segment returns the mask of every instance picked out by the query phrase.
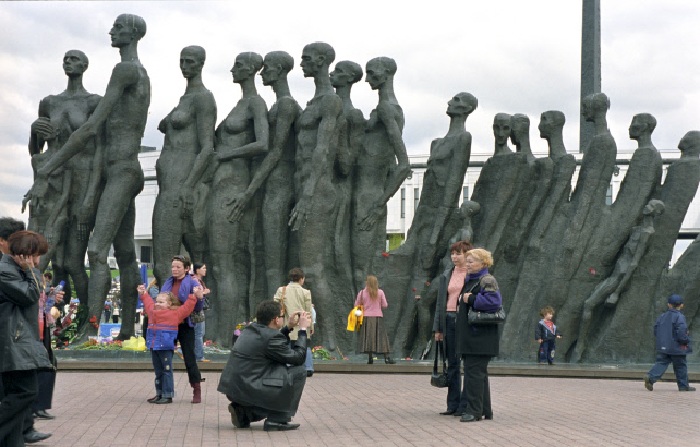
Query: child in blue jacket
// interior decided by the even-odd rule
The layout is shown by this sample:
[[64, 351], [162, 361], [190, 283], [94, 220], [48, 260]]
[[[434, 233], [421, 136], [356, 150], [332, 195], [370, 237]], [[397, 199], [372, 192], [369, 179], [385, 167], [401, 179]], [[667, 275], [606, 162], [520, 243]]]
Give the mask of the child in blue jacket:
[[172, 359], [174, 351], [174, 342], [178, 334], [178, 326], [193, 310], [197, 301], [195, 294], [190, 294], [182, 306], [179, 300], [172, 292], [159, 293], [154, 301], [146, 291], [142, 284], [138, 287], [138, 291], [144, 304], [145, 311], [148, 316], [148, 328], [146, 346], [151, 350], [155, 376], [155, 382], [156, 396], [148, 400], [148, 402], [158, 404], [170, 404], [174, 395], [174, 381], [172, 369]]
[[689, 333], [684, 315], [680, 312], [684, 306], [682, 296], [673, 293], [667, 300], [668, 310], [658, 317], [654, 326], [654, 333], [656, 341], [656, 362], [644, 378], [644, 383], [647, 390], [653, 391], [653, 384], [661, 378], [670, 363], [672, 363], [679, 391], [696, 391], [695, 387], [689, 386], [686, 358], [687, 354], [692, 352], [690, 342]]
[[542, 318], [538, 323], [535, 332], [535, 339], [539, 343], [538, 358], [538, 363], [543, 365], [546, 361], [550, 365], [554, 364], [555, 344], [555, 339], [562, 338], [562, 334], [557, 328], [553, 321], [554, 310], [552, 306], [547, 306], [540, 310], [540, 315]]

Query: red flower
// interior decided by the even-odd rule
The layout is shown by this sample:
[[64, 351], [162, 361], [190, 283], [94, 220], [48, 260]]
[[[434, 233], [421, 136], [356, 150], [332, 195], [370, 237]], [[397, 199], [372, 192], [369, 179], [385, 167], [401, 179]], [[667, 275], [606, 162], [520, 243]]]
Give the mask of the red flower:
[[382, 255], [384, 258], [388, 258], [389, 257], [389, 253], [384, 251], [383, 250]]
[[412, 287], [412, 292], [416, 292], [417, 289], [414, 287], [413, 289]]

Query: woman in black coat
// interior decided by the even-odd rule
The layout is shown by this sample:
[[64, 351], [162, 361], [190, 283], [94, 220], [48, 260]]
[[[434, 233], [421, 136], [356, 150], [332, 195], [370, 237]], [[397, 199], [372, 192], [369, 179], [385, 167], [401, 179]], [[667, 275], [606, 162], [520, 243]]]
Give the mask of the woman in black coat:
[[23, 417], [36, 398], [38, 393], [37, 376], [37, 368], [52, 368], [46, 350], [39, 340], [38, 329], [38, 308], [41, 274], [35, 266], [39, 264], [40, 256], [48, 252], [48, 245], [44, 237], [37, 233], [29, 231], [17, 231], [7, 239], [9, 254], [4, 254], [0, 262], [0, 342], [0, 373], [2, 374], [3, 396], [0, 402], [0, 445], [23, 445], [22, 432]]
[[493, 259], [490, 252], [483, 249], [473, 249], [467, 252], [466, 261], [468, 273], [462, 293], [458, 308], [457, 319], [456, 349], [458, 354], [462, 355], [465, 369], [465, 380], [467, 403], [465, 411], [462, 415], [460, 421], [467, 422], [479, 421], [484, 417], [491, 420], [493, 416], [491, 404], [487, 367], [491, 359], [499, 354], [499, 337], [497, 324], [487, 325], [468, 325], [468, 313], [472, 311], [495, 312], [502, 306], [502, 299], [495, 278], [488, 273], [488, 268], [493, 265]]

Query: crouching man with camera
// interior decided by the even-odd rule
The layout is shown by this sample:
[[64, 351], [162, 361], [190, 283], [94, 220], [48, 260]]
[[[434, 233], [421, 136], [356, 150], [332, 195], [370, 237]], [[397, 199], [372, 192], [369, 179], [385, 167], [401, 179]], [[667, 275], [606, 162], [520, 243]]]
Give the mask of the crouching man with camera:
[[[279, 303], [272, 300], [261, 301], [256, 308], [256, 321], [244, 329], [234, 345], [227, 363], [221, 375], [218, 391], [226, 395], [231, 402], [229, 408], [233, 425], [238, 428], [248, 428], [251, 422], [259, 421], [265, 419], [264, 431], [284, 431], [297, 429], [299, 424], [290, 423], [291, 417], [297, 411], [306, 379], [306, 373], [304, 365], [306, 353], [306, 330], [311, 323], [310, 313], [298, 312], [289, 319], [288, 324], [283, 327], [284, 314]], [[298, 338], [294, 346], [290, 349], [289, 332], [298, 326]]]

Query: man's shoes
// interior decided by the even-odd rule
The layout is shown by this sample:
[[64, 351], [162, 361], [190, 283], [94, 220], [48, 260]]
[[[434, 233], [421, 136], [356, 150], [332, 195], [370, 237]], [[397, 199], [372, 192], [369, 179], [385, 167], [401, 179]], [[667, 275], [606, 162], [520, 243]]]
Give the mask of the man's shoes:
[[645, 388], [649, 391], [653, 391], [653, 384], [651, 381], [650, 377], [647, 375], [645, 376], [644, 377], [644, 384]]
[[172, 402], [172, 398], [168, 398], [162, 397], [152, 403], [157, 404], [171, 404]]
[[308, 377], [312, 377], [314, 373], [314, 371], [312, 370], [308, 370], [307, 369], [306, 374], [307, 379]]
[[32, 444], [40, 442], [52, 436], [52, 433], [42, 433], [33, 429], [29, 431], [24, 433], [23, 434], [23, 439], [26, 444]]
[[683, 387], [679, 388], [679, 391], [696, 391], [696, 388], [694, 387], [689, 386], [687, 387]]
[[396, 363], [394, 359], [390, 357], [385, 357], [385, 359], [384, 359], [386, 364], [394, 364]]
[[493, 413], [487, 413], [489, 414], [484, 414], [483, 417], [485, 420], [493, 420]]
[[161, 396], [159, 395], [157, 395], [153, 397], [148, 399], [147, 400], [148, 403], [152, 403], [156, 402], [156, 401], [161, 399]]
[[238, 428], [250, 428], [250, 422], [244, 413], [244, 412], [240, 406], [234, 406], [233, 404], [229, 404], [228, 409], [231, 415], [231, 421], [234, 426]]
[[48, 413], [47, 411], [43, 410], [38, 410], [33, 412], [33, 414], [34, 418], [50, 420], [55, 419], [55, 416]]
[[283, 423], [266, 420], [263, 427], [264, 431], [286, 431], [295, 430], [299, 428], [300, 424], [290, 423]]
[[460, 422], [473, 422], [480, 421], [481, 419], [481, 417], [476, 417], [473, 415], [469, 413], [465, 413], [461, 415]]
[[452, 415], [456, 413], [456, 410], [449, 410], [449, 409], [447, 410], [438, 414], [443, 415]]

